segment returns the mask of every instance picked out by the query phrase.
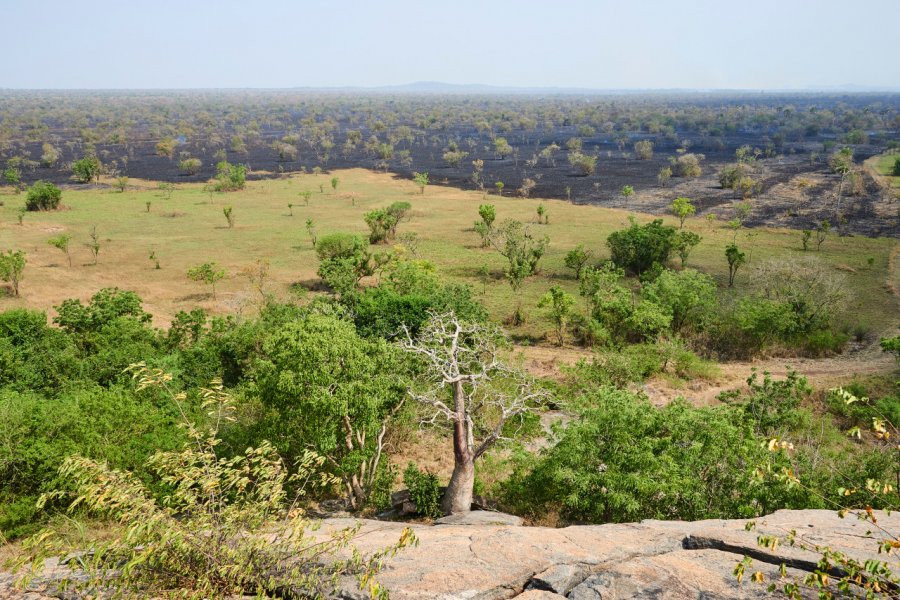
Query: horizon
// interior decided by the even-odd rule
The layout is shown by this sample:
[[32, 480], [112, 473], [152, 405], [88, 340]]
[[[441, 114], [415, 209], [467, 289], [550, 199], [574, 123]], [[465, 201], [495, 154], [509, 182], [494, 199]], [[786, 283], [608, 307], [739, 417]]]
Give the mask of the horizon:
[[[854, 33], [838, 0], [762, 0], [752, 5], [724, 5], [713, 0], [685, 0], [677, 5], [661, 0], [634, 5], [612, 1], [571, 0], [549, 6], [536, 0], [485, 2], [462, 0], [450, 7], [400, 0], [366, 4], [355, 0], [321, 3], [270, 0], [250, 9], [236, 0], [223, 0], [212, 11], [207, 3], [180, 4], [173, 0], [123, 5], [109, 0], [88, 0], [78, 12], [61, 0], [50, 0], [39, 5], [23, 0], [11, 0], [5, 8], [9, 30], [0, 41], [0, 51], [17, 59], [0, 65], [0, 90], [343, 89], [398, 88], [417, 82], [439, 82], [447, 86], [608, 91], [900, 91], [900, 71], [882, 68], [876, 57], [892, 55], [893, 25], [900, 17], [900, 5], [890, 0], [862, 0], [854, 5], [855, 13], [866, 18], [866, 61], [843, 42]], [[41, 28], [41, 39], [35, 44], [34, 26]]]

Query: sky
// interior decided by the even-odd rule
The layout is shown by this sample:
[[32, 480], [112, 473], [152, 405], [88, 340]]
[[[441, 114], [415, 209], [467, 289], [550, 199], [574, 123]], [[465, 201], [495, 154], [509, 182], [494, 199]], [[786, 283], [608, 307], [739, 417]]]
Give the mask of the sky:
[[896, 28], [900, 18], [900, 0], [453, 0], [150, 0], [0, 0], [0, 88], [272, 88], [400, 85], [420, 81], [502, 86], [615, 89], [824, 89], [850, 85], [868, 89], [900, 89], [900, 69], [896, 61]]

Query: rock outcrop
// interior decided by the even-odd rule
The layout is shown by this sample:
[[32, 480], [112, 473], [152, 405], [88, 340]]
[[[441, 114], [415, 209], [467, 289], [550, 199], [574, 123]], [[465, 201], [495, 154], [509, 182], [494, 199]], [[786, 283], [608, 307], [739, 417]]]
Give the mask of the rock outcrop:
[[[504, 518], [494, 515], [468, 524], [414, 525], [420, 545], [402, 551], [388, 563], [378, 578], [396, 600], [497, 600], [515, 598], [522, 600], [618, 600], [644, 598], [708, 598], [735, 599], [768, 597], [766, 586], [750, 582], [750, 573], [760, 571], [768, 581], [778, 581], [780, 564], [786, 563], [789, 573], [801, 577], [815, 566], [818, 556], [813, 552], [780, 545], [774, 551], [758, 546], [758, 535], [784, 535], [793, 530], [805, 543], [836, 548], [861, 560], [879, 557], [871, 523], [851, 517], [842, 519], [829, 510], [780, 511], [754, 520], [756, 527], [748, 531], [745, 520], [712, 520], [693, 522], [645, 521], [640, 523], [579, 526], [556, 529], [501, 524]], [[396, 540], [405, 524], [365, 520], [356, 546], [364, 551], [382, 547]], [[732, 571], [745, 554], [754, 560], [743, 583], [738, 583]], [[880, 528], [900, 532], [900, 515], [877, 514]], [[348, 583], [337, 597], [352, 600], [367, 597]], [[13, 593], [0, 574], [0, 598], [24, 597]], [[355, 522], [349, 519], [328, 519], [325, 526], [340, 528]]]

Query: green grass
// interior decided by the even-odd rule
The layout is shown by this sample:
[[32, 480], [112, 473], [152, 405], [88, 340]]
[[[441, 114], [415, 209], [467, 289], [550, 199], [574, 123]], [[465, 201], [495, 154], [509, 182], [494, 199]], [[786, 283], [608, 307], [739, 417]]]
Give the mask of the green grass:
[[[509, 316], [517, 300], [502, 275], [504, 259], [493, 250], [480, 248], [479, 238], [471, 229], [481, 202], [496, 204], [498, 224], [508, 217], [533, 222], [540, 202], [548, 208], [550, 224], [530, 226], [550, 237], [550, 247], [542, 263], [542, 274], [529, 279], [518, 294], [530, 319], [513, 333], [541, 337], [551, 328], [535, 304], [551, 285], [558, 284], [577, 295], [577, 283], [562, 261], [566, 252], [581, 242], [594, 251], [596, 260], [608, 257], [605, 239], [612, 231], [628, 226], [628, 211], [573, 205], [563, 201], [501, 197], [430, 185], [422, 196], [412, 182], [356, 168], [320, 176], [302, 175], [249, 183], [243, 192], [208, 195], [200, 185], [181, 185], [167, 201], [150, 182], [132, 182], [143, 187], [119, 193], [109, 189], [65, 189], [63, 196], [64, 211], [25, 214], [24, 225], [17, 225], [17, 210], [24, 202], [24, 195], [0, 195], [0, 250], [19, 247], [29, 254], [21, 298], [0, 298], [0, 310], [20, 305], [46, 309], [70, 297], [87, 298], [99, 288], [114, 285], [133, 290], [142, 296], [159, 324], [165, 324], [177, 311], [202, 306], [216, 313], [232, 312], [253, 299], [250, 283], [238, 273], [259, 258], [270, 261], [270, 290], [285, 297], [293, 283], [316, 281], [317, 260], [305, 229], [306, 218], [314, 219], [319, 235], [334, 231], [368, 232], [362, 217], [365, 212], [403, 199], [413, 203], [412, 218], [399, 226], [399, 232], [415, 232], [420, 236], [419, 257], [432, 261], [447, 279], [469, 283], [481, 294], [478, 269], [486, 264], [493, 275], [482, 300], [497, 321]], [[886, 284], [894, 240], [830, 235], [820, 252], [810, 252], [845, 273], [854, 295], [853, 318], [880, 329], [895, 324], [900, 306]], [[723, 287], [728, 278], [723, 248], [734, 236], [724, 223], [689, 218], [685, 226], [704, 236], [687, 264], [711, 274]], [[736, 241], [751, 259], [751, 265], [771, 257], [801, 256], [799, 232], [783, 229], [740, 230]], [[187, 269], [208, 260], [218, 262], [230, 275], [218, 287], [215, 303], [201, 285], [187, 279]], [[62, 253], [45, 242], [61, 232], [72, 233], [73, 268], [69, 268]], [[93, 267], [85, 243], [94, 224], [102, 240], [99, 264]], [[222, 209], [233, 205], [236, 225], [229, 230]], [[737, 275], [736, 293], [740, 293], [746, 284], [750, 265]], [[157, 271], [148, 257], [152, 249], [160, 259], [161, 269]], [[307, 207], [298, 195], [303, 190], [314, 192]], [[330, 176], [341, 179], [337, 192], [330, 190]], [[641, 222], [654, 218], [648, 215], [636, 215]], [[293, 216], [288, 216], [288, 203], [294, 203]], [[677, 227], [676, 218], [665, 219]]]

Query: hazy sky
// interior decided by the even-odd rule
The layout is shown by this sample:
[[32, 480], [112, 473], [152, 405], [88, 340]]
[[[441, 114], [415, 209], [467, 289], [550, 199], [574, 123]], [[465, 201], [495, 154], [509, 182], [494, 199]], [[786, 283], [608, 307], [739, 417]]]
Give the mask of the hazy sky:
[[817, 88], [849, 84], [881, 88], [900, 88], [900, 68], [896, 64], [897, 25], [900, 21], [900, 0], [471, 0], [345, 0], [341, 1], [265, 0], [1, 0], [0, 88], [163, 88], [361, 86], [396, 85], [422, 80], [500, 85], [602, 88]]

